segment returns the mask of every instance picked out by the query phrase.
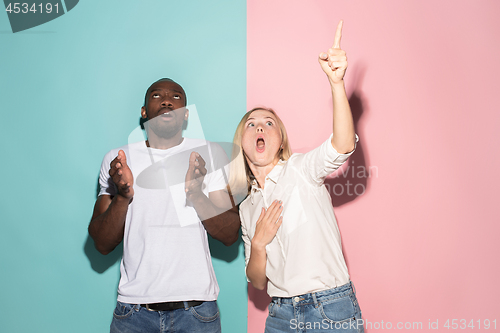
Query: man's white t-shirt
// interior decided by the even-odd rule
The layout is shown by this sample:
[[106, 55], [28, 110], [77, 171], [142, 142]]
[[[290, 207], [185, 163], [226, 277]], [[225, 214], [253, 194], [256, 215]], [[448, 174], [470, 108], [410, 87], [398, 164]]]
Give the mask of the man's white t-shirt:
[[121, 149], [125, 152], [128, 164], [134, 177], [134, 197], [127, 210], [123, 243], [123, 256], [120, 268], [121, 276], [118, 289], [118, 301], [135, 304], [196, 300], [211, 301], [217, 299], [219, 289], [213, 269], [206, 231], [191, 203], [185, 197], [185, 178], [189, 164], [189, 157], [192, 151], [197, 151], [206, 162], [207, 174], [204, 179], [202, 190], [206, 196], [211, 192], [225, 189], [227, 182], [224, 167], [229, 163], [226, 154], [219, 145], [204, 140], [184, 138], [180, 145], [165, 150], [148, 148], [144, 141], [134, 143], [112, 150], [106, 154], [103, 160], [99, 179], [100, 187], [100, 195], [116, 195], [116, 188], [109, 174], [110, 164]]

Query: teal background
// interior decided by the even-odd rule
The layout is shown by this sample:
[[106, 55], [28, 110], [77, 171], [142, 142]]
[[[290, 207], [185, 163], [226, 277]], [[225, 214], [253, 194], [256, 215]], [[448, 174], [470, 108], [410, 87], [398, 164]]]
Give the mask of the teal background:
[[[152, 82], [161, 77], [171, 77], [180, 83], [187, 93], [188, 103], [196, 105], [205, 136], [208, 140], [230, 142], [237, 123], [246, 108], [246, 1], [227, 0], [214, 2], [155, 0], [146, 1], [84, 0], [69, 12], [50, 22], [13, 35], [5, 12], [0, 13], [0, 37], [2, 48], [0, 55], [1, 164], [0, 239], [0, 324], [2, 332], [108, 332], [117, 294], [120, 248], [107, 256], [98, 255], [86, 233], [96, 196], [97, 180], [101, 160], [106, 152], [127, 143], [129, 134], [137, 127], [145, 91]], [[211, 241], [214, 265], [221, 289], [219, 300], [223, 329], [227, 333], [247, 332], [247, 298], [242, 245], [240, 241], [228, 248]]]

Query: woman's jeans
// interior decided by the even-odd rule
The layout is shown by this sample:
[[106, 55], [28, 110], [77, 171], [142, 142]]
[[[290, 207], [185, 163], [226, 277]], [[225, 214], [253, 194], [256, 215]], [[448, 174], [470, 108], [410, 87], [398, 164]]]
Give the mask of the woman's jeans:
[[328, 290], [287, 298], [273, 297], [269, 307], [269, 313], [266, 323], [265, 333], [276, 333], [281, 332], [300, 333], [305, 332], [309, 333], [332, 332], [353, 332], [360, 333], [364, 332], [363, 323], [361, 316], [361, 311], [351, 282], [342, 286]]
[[113, 314], [113, 318], [110, 329], [110, 333], [168, 333], [172, 332], [179, 333], [191, 333], [195, 332], [212, 333], [221, 333], [221, 328], [219, 310], [216, 301], [205, 301], [200, 305], [192, 307], [185, 306], [185, 308], [168, 311], [151, 311], [137, 304], [131, 304], [118, 302]]

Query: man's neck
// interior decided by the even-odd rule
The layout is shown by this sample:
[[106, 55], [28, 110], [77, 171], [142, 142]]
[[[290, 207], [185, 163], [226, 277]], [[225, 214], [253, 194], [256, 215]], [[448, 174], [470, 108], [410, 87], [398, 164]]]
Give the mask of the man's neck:
[[146, 140], [146, 145], [151, 148], [158, 149], [168, 149], [177, 146], [182, 143], [183, 139], [184, 139], [182, 136], [182, 132], [177, 133], [176, 135], [170, 138], [164, 138], [156, 136], [153, 131], [149, 131], [148, 134], [148, 140]]

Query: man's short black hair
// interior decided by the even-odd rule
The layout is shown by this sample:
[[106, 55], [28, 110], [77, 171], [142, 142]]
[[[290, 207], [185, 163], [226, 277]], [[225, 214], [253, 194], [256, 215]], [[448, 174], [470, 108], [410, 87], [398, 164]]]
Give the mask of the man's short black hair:
[[185, 106], [187, 106], [187, 95], [181, 85], [173, 80], [169, 78], [162, 78], [152, 83], [147, 90], [145, 96], [144, 103], [144, 107], [146, 107], [148, 96], [150, 92], [151, 87], [155, 84], [159, 82], [166, 81], [172, 82], [178, 85], [182, 88], [184, 92], [185, 102]]

